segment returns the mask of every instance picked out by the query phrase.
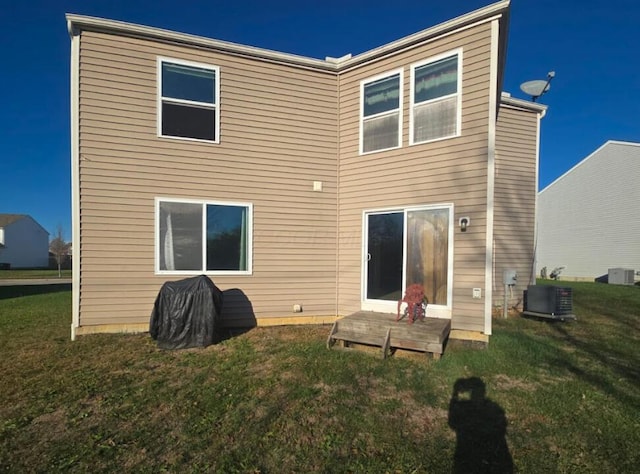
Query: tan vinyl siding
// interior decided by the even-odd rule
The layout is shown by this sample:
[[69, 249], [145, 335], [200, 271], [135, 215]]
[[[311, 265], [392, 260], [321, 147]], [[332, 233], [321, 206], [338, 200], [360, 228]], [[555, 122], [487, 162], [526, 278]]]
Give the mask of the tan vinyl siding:
[[[86, 31], [81, 35], [79, 111], [80, 141], [80, 241], [81, 263], [80, 326], [147, 323], [158, 290], [164, 281], [185, 278], [181, 276], [154, 275], [155, 197], [247, 202], [253, 204], [253, 275], [210, 277], [221, 290], [241, 289], [254, 311], [238, 293], [225, 300], [224, 323], [230, 326], [251, 324], [253, 318], [293, 317], [335, 315], [337, 152], [337, 84], [335, 75], [200, 49]], [[157, 137], [157, 56], [220, 66], [220, 145]], [[312, 191], [313, 181], [323, 181], [323, 192]], [[292, 314], [292, 304], [303, 304], [303, 314]]]
[[[435, 36], [425, 36], [366, 55], [332, 65], [290, 60], [270, 54], [184, 43], [161, 36], [89, 25], [80, 35], [77, 121], [79, 139], [73, 186], [78, 186], [79, 210], [74, 210], [74, 233], [78, 233], [79, 284], [73, 286], [79, 301], [79, 334], [121, 327], [140, 330], [148, 323], [153, 304], [162, 283], [189, 275], [156, 275], [156, 199], [251, 203], [253, 212], [252, 275], [210, 275], [215, 284], [226, 293], [223, 318], [225, 326], [288, 324], [329, 322], [333, 317], [361, 310], [363, 258], [363, 219], [365, 211], [439, 205], [452, 206], [453, 247], [452, 329], [468, 333], [486, 331], [486, 289], [488, 223], [494, 222], [495, 275], [501, 278], [503, 261], [527, 245], [534, 229], [524, 228], [520, 234], [511, 234], [513, 217], [528, 223], [533, 211], [529, 208], [531, 168], [535, 182], [536, 130], [530, 143], [530, 117], [510, 108], [498, 117], [495, 193], [490, 186], [489, 157], [493, 156], [494, 100], [500, 72], [494, 24], [502, 20], [483, 18]], [[158, 137], [158, 57], [218, 67], [220, 125], [215, 143]], [[410, 146], [411, 65], [448, 53], [461, 53], [461, 122], [459, 136]], [[402, 70], [401, 142], [397, 149], [360, 155], [360, 83], [375, 76]], [[458, 218], [469, 215], [472, 222], [466, 233], [459, 231]], [[483, 299], [472, 299], [472, 288], [482, 288]], [[493, 195], [497, 213], [486, 211]], [[322, 181], [322, 192], [312, 191], [315, 181]], [[293, 304], [302, 304], [303, 313], [293, 313]], [[523, 206], [513, 207], [514, 195]]]
[[518, 277], [517, 284], [509, 294], [509, 306], [520, 305], [522, 301], [523, 291], [533, 278], [535, 212], [538, 120], [537, 113], [510, 107], [500, 107], [497, 123], [494, 230], [494, 305], [502, 306], [504, 301], [503, 271], [507, 269], [517, 270]]
[[[341, 75], [339, 81], [341, 107], [339, 117], [340, 148], [339, 181], [339, 230], [338, 313], [346, 314], [360, 309], [361, 299], [363, 211], [381, 208], [454, 203], [454, 223], [461, 216], [471, 216], [472, 224], [464, 235], [454, 224], [454, 260], [452, 329], [484, 331], [484, 300], [472, 300], [472, 287], [484, 288], [486, 233], [487, 172], [489, 116], [491, 29], [490, 24], [481, 24], [430, 43], [407, 50]], [[410, 65], [458, 48], [462, 48], [462, 136], [409, 147], [410, 82]], [[396, 150], [359, 155], [360, 81], [403, 67], [402, 146]]]

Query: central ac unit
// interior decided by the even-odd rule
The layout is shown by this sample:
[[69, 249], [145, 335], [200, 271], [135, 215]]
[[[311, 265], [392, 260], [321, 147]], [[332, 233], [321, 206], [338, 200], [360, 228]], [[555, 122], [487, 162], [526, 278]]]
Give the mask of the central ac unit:
[[564, 320], [567, 319], [576, 319], [573, 313], [572, 294], [572, 288], [549, 285], [529, 285], [527, 289], [524, 293], [524, 314], [533, 316]]
[[634, 270], [627, 269], [621, 268], [612, 268], [608, 270], [608, 284], [630, 285], [634, 285]]

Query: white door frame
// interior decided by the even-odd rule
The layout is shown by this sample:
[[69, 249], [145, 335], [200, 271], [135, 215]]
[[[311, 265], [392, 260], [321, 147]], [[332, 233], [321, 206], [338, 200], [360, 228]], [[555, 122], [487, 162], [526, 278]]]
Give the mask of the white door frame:
[[368, 269], [368, 216], [372, 215], [398, 212], [404, 214], [403, 229], [403, 252], [402, 287], [403, 293], [406, 286], [407, 242], [407, 212], [415, 211], [441, 209], [447, 209], [449, 213], [448, 240], [447, 297], [447, 305], [427, 304], [427, 316], [430, 317], [451, 319], [452, 310], [453, 288], [454, 238], [454, 203], [440, 203], [427, 205], [372, 209], [364, 210], [362, 216], [362, 234], [361, 265], [361, 309], [363, 310], [393, 313], [397, 312], [397, 301], [367, 299]]

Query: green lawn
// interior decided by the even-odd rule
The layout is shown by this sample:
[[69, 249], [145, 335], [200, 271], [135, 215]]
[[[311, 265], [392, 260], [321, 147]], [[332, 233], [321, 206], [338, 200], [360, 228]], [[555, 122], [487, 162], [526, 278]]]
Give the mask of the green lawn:
[[[493, 462], [508, 469], [510, 461], [518, 472], [632, 473], [640, 466], [640, 288], [559, 282], [574, 288], [575, 323], [556, 323], [519, 318], [497, 319], [488, 350], [451, 342], [439, 363], [416, 355], [381, 360], [367, 353], [326, 350], [327, 326], [268, 328], [255, 329], [203, 350], [160, 351], [148, 335], [93, 335], [69, 342], [71, 295], [67, 290], [14, 298], [21, 291], [0, 287], [0, 472], [363, 472], [440, 473], [470, 465], [480, 470]], [[472, 388], [478, 399], [451, 402], [452, 390], [461, 384]]]

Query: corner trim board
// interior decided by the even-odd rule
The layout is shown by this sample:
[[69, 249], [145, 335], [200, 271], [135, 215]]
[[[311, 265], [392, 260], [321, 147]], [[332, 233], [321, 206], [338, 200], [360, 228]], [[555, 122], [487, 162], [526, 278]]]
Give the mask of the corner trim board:
[[487, 175], [487, 204], [486, 229], [485, 290], [485, 309], [484, 334], [492, 335], [492, 310], [494, 253], [493, 255], [494, 222], [495, 165], [498, 92], [497, 89], [498, 85], [499, 51], [499, 20], [494, 20], [491, 24], [491, 46], [489, 112]]
[[71, 156], [71, 183], [72, 211], [72, 241], [75, 255], [72, 261], [72, 311], [71, 340], [75, 340], [80, 324], [80, 277], [82, 253], [80, 239], [80, 175], [79, 118], [79, 91], [80, 41], [81, 37], [79, 33], [70, 29], [71, 35], [71, 55], [70, 88], [71, 105], [70, 110]]

